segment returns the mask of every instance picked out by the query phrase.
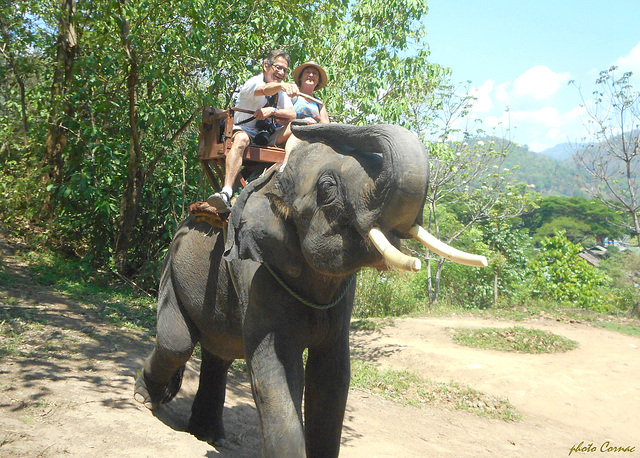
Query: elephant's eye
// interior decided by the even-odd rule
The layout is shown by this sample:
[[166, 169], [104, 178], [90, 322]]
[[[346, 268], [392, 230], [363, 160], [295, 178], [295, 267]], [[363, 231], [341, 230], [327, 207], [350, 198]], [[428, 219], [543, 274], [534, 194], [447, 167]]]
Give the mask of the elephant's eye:
[[331, 204], [337, 197], [337, 184], [334, 176], [330, 175], [322, 175], [318, 181], [317, 194], [317, 202], [319, 206]]

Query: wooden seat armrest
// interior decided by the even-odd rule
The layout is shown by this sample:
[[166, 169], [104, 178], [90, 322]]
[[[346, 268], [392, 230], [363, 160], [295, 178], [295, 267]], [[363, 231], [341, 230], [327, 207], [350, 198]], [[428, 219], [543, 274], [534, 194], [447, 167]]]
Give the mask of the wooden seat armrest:
[[218, 123], [222, 120], [227, 118], [229, 114], [228, 110], [221, 110], [216, 108], [210, 107], [203, 107], [202, 122], [205, 125], [213, 124], [214, 123]]

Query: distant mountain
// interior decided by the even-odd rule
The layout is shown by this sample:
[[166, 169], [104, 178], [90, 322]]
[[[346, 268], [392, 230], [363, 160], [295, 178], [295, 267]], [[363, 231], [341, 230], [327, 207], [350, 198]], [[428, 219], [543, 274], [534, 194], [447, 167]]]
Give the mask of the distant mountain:
[[540, 153], [540, 154], [551, 157], [556, 160], [563, 161], [569, 159], [575, 153], [575, 149], [583, 146], [570, 143], [561, 143], [545, 150]]
[[575, 153], [579, 149], [581, 149], [589, 145], [589, 143], [573, 143], [565, 142], [546, 149], [540, 153], [544, 155], [560, 161], [564, 161], [570, 159]]
[[[565, 150], [559, 144], [555, 154], [534, 153], [527, 148], [516, 144], [512, 144], [503, 166], [511, 170], [513, 179], [525, 183], [534, 190], [544, 195], [551, 195], [567, 197], [584, 196], [584, 193], [579, 190], [576, 184], [577, 168], [573, 161], [567, 160], [571, 155], [567, 155]], [[556, 159], [555, 157], [565, 155], [565, 160]]]

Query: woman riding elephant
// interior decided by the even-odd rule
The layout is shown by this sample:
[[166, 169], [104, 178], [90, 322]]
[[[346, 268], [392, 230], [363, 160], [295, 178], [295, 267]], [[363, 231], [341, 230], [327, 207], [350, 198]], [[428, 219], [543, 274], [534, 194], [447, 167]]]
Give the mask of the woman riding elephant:
[[[318, 124], [325, 124], [330, 122], [329, 118], [325, 105], [320, 100], [316, 98], [314, 92], [323, 88], [328, 83], [327, 72], [320, 66], [311, 60], [296, 67], [293, 73], [293, 78], [299, 89], [299, 95], [292, 98], [297, 117], [295, 123]], [[287, 139], [285, 146], [285, 156], [283, 164], [287, 163], [290, 152], [296, 145], [299, 140], [296, 136], [291, 134], [291, 130], [287, 129], [284, 134]]]
[[296, 67], [293, 73], [293, 78], [298, 87], [301, 94], [313, 97], [313, 99], [307, 98], [302, 95], [295, 97], [292, 99], [297, 116], [297, 119], [301, 119], [307, 122], [307, 124], [324, 123], [328, 123], [329, 119], [327, 111], [324, 105], [314, 96], [314, 92], [323, 88], [328, 83], [326, 71], [320, 66], [314, 62], [310, 61]]

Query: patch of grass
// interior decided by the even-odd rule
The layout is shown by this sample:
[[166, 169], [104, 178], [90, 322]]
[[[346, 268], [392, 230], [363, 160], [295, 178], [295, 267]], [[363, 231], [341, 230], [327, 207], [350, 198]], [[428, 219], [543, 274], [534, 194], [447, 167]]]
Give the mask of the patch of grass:
[[0, 270], [0, 286], [4, 287], [8, 287], [12, 285], [14, 281], [14, 277], [10, 274], [4, 271], [5, 270]]
[[428, 404], [433, 406], [465, 410], [472, 412], [479, 415], [511, 422], [520, 420], [522, 417], [506, 399], [493, 397], [482, 393], [470, 388], [464, 388], [453, 382], [447, 383], [438, 383], [424, 379], [406, 370], [380, 369], [371, 364], [353, 359], [351, 366], [352, 370], [351, 386], [368, 391], [399, 403], [406, 405], [418, 405]]
[[15, 306], [20, 304], [20, 300], [17, 298], [9, 295], [5, 292], [0, 292], [0, 299], [1, 303], [0, 307], [4, 306], [5, 307]]
[[378, 331], [392, 324], [392, 319], [381, 319], [363, 318], [360, 319], [352, 319], [350, 326], [351, 330], [362, 331]]
[[132, 329], [152, 331], [155, 330], [156, 322], [156, 300], [120, 291], [98, 291], [92, 302], [78, 301], [86, 305], [95, 307], [99, 314], [103, 317], [108, 319], [117, 326]]
[[42, 320], [37, 317], [24, 308], [13, 305], [14, 306], [0, 306], [0, 360], [8, 356], [15, 356], [22, 353], [21, 349], [30, 332], [39, 330], [43, 327]]
[[556, 353], [569, 351], [577, 347], [577, 342], [567, 338], [545, 331], [525, 328], [516, 326], [511, 328], [488, 328], [474, 329], [460, 328], [452, 330], [452, 338], [457, 344], [475, 348], [493, 349], [501, 351], [521, 353]]
[[37, 251], [33, 250], [16, 256], [22, 259], [28, 266], [29, 271], [33, 274], [31, 280], [35, 283], [43, 285], [77, 302], [87, 308], [96, 310], [102, 317], [107, 319], [117, 326], [131, 329], [144, 330], [150, 333], [154, 332], [156, 323], [156, 298], [143, 293], [114, 279], [114, 276], [106, 272], [94, 270], [87, 262], [80, 259], [69, 259], [46, 250]]
[[229, 370], [229, 374], [234, 377], [241, 381], [249, 382], [247, 365], [245, 360], [235, 360], [232, 364]]
[[636, 337], [640, 337], [640, 323], [624, 323], [609, 321], [601, 321], [594, 323], [609, 330], [622, 333], [628, 335]]

